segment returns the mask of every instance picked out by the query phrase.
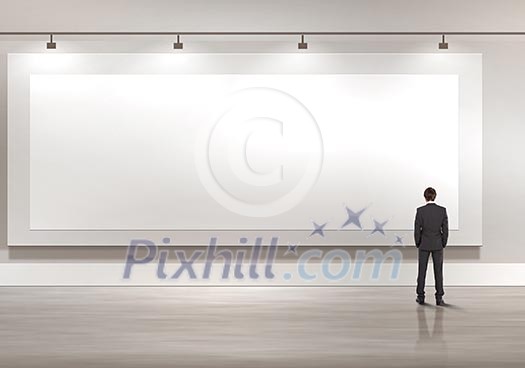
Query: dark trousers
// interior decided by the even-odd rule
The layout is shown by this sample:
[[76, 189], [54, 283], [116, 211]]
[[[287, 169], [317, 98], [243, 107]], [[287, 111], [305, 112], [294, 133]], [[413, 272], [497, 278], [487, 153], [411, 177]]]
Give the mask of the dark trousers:
[[432, 253], [432, 259], [433, 263], [435, 284], [436, 292], [435, 294], [436, 298], [442, 298], [444, 294], [443, 285], [443, 249], [439, 250], [424, 250], [418, 249], [418, 270], [417, 287], [416, 291], [418, 296], [424, 297], [425, 293], [424, 289], [428, 263], [430, 255]]

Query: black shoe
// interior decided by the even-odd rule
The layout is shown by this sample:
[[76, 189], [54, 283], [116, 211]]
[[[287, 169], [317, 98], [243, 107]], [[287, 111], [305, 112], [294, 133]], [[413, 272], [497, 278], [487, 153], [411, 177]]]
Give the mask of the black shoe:
[[436, 305], [439, 306], [445, 306], [446, 304], [443, 299], [436, 299]]
[[420, 296], [419, 296], [416, 298], [416, 302], [421, 305], [425, 304], [425, 298]]

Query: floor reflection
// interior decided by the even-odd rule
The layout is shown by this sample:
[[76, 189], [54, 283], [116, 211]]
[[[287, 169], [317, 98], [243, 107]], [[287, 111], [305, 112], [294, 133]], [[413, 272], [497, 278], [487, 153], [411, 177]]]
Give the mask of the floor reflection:
[[[446, 366], [448, 359], [448, 350], [446, 340], [444, 325], [444, 320], [446, 312], [445, 307], [436, 307], [429, 305], [417, 306], [418, 338], [416, 342], [416, 353], [421, 355], [423, 360], [428, 361], [430, 358], [436, 366]], [[433, 322], [432, 329], [429, 329], [429, 325], [427, 319], [427, 314], [432, 318], [433, 316]]]

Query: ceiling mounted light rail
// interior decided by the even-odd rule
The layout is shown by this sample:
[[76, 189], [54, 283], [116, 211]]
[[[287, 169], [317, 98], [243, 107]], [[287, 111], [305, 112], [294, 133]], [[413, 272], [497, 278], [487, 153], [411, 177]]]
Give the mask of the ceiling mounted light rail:
[[298, 49], [307, 49], [309, 44], [304, 41], [305, 36], [331, 36], [335, 37], [358, 36], [392, 36], [396, 37], [417, 36], [435, 36], [440, 35], [442, 39], [438, 46], [442, 50], [448, 49], [448, 44], [445, 39], [445, 35], [448, 36], [525, 36], [525, 31], [494, 31], [490, 32], [478, 31], [453, 31], [449, 32], [437, 31], [416, 31], [412, 32], [408, 31], [401, 32], [389, 31], [385, 32], [353, 31], [347, 32], [343, 31], [311, 32], [271, 32], [229, 31], [167, 32], [150, 32], [144, 31], [140, 32], [128, 31], [110, 32], [100, 31], [77, 31], [73, 32], [63, 31], [55, 32], [45, 31], [47, 32], [40, 31], [14, 32], [4, 31], [0, 33], [0, 37], [15, 36], [33, 36], [50, 35], [50, 41], [46, 45], [47, 49], [56, 49], [56, 44], [53, 40], [53, 36], [117, 36], [177, 36], [177, 42], [173, 44], [173, 49], [183, 49], [183, 43], [179, 41], [181, 36], [263, 36], [271, 37], [284, 36], [300, 36], [302, 41], [298, 43]]

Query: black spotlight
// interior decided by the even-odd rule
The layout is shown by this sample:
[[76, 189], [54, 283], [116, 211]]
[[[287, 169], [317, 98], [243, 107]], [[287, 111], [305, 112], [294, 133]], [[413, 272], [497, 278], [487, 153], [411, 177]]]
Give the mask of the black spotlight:
[[298, 43], [298, 49], [308, 49], [308, 42], [307, 44], [304, 40], [304, 35], [301, 35], [301, 41], [302, 42]]
[[53, 40], [53, 36], [51, 33], [50, 37], [50, 41], [48, 43], [47, 41], [46, 48], [48, 49], [52, 49], [52, 50], [56, 49], [56, 44]]
[[173, 48], [176, 49], [183, 49], [183, 44], [184, 43], [180, 42], [180, 35], [178, 35], [177, 38], [177, 42], [173, 44]]
[[448, 44], [445, 40], [445, 35], [442, 35], [442, 42], [440, 42], [438, 47], [439, 47], [440, 50], [444, 50], [448, 49]]

